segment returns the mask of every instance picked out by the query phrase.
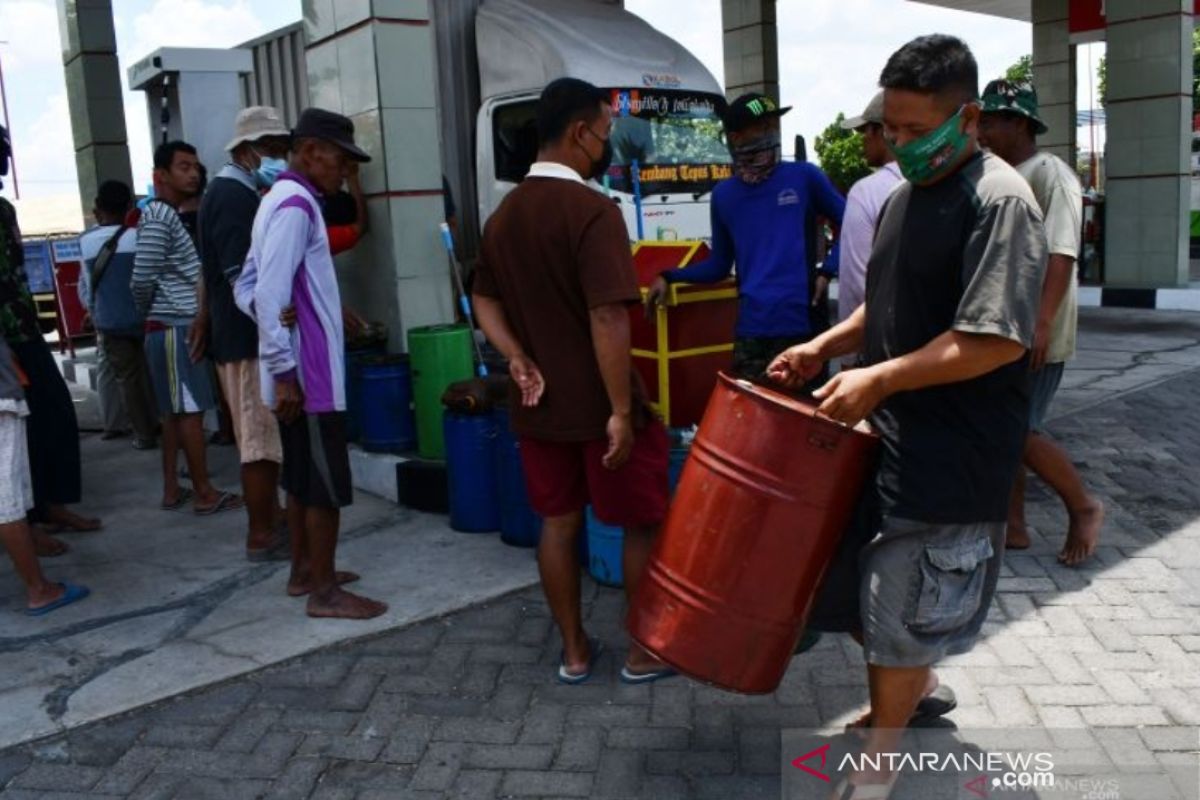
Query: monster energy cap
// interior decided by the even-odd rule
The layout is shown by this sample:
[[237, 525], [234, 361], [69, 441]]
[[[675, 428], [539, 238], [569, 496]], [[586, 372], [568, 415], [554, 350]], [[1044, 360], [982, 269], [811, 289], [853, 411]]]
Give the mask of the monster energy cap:
[[790, 111], [791, 107], [779, 107], [775, 101], [768, 96], [758, 93], [748, 93], [739, 97], [731, 103], [722, 114], [722, 118], [726, 132], [733, 132], [741, 130], [762, 120], [780, 117]]
[[1024, 116], [1034, 121], [1036, 134], [1044, 134], [1049, 129], [1041, 119], [1038, 112], [1038, 99], [1036, 91], [1031, 84], [1025, 81], [1014, 81], [999, 79], [988, 83], [982, 95], [982, 112], [987, 113], [1009, 113]]

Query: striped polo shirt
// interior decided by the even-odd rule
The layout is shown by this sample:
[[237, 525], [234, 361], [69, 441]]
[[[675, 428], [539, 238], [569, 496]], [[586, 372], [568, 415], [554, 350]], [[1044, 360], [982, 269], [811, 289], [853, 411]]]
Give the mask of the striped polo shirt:
[[[321, 193], [303, 176], [286, 170], [263, 199], [253, 223], [251, 246], [235, 289], [235, 298], [240, 308], [258, 322], [259, 350], [263, 400], [269, 407], [274, 405], [274, 381], [297, 379], [305, 396], [305, 411], [311, 414], [345, 410], [343, 368], [344, 344], [340, 294], [318, 198]], [[280, 311], [289, 306], [295, 306], [296, 326], [290, 330], [280, 322]]]
[[198, 311], [197, 286], [201, 269], [201, 263], [193, 242], [174, 207], [162, 200], [152, 200], [142, 210], [138, 225], [137, 247], [130, 287], [138, 310], [147, 320], [170, 325], [190, 324]]

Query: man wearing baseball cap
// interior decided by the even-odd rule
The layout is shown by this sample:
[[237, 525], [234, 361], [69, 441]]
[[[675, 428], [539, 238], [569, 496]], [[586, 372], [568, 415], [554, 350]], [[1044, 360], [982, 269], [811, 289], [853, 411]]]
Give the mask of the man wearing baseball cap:
[[261, 398], [258, 356], [258, 329], [254, 321], [236, 306], [232, 288], [241, 274], [251, 240], [251, 230], [260, 202], [260, 193], [269, 189], [286, 166], [291, 133], [274, 107], [252, 106], [241, 111], [235, 120], [234, 135], [226, 148], [231, 160], [217, 173], [204, 195], [199, 213], [199, 243], [203, 272], [200, 319], [207, 332], [206, 346], [216, 366], [221, 387], [230, 409], [241, 462], [241, 478], [248, 516], [247, 558], [256, 561], [286, 556], [287, 542], [278, 528], [282, 521], [277, 492], [282, 451], [277, 422]]
[[[292, 153], [289, 165], [263, 198], [254, 222], [249, 252], [234, 291], [238, 306], [257, 321], [262, 397], [278, 418], [282, 445], [282, 484], [287, 494], [287, 515], [292, 547], [292, 567], [287, 589], [291, 596], [307, 596], [307, 615], [367, 620], [387, 612], [387, 604], [347, 592], [340, 585], [358, 579], [353, 573], [334, 571], [341, 508], [353, 502], [344, 418], [345, 406], [343, 362], [344, 338], [340, 296], [326, 229], [322, 219], [320, 197], [338, 191], [353, 161], [366, 162], [371, 158], [355, 144], [353, 124], [347, 117], [318, 108], [303, 111], [292, 133]], [[294, 328], [289, 329], [281, 317], [285, 309], [294, 309]]]
[[839, 239], [839, 282], [838, 315], [840, 321], [844, 321], [865, 299], [866, 274], [876, 227], [883, 205], [890, 193], [903, 179], [890, 149], [883, 135], [883, 91], [878, 91], [860, 115], [843, 121], [841, 125], [844, 129], [857, 131], [862, 137], [865, 160], [876, 172], [856, 182], [849, 191]]
[[[773, 357], [787, 348], [812, 337], [814, 331], [806, 249], [806, 219], [812, 214], [822, 214], [840, 226], [846, 202], [819, 168], [812, 164], [782, 161], [780, 116], [790, 111], [763, 94], [749, 93], [734, 100], [722, 116], [735, 175], [717, 184], [711, 200], [712, 248], [710, 258], [689, 267], [663, 272], [647, 294], [647, 305], [663, 302], [669, 283], [713, 283], [727, 278], [736, 262], [740, 309], [736, 326], [733, 372], [747, 378], [761, 378]], [[823, 276], [814, 295], [819, 299], [829, 278]]]
[[983, 92], [979, 142], [1014, 167], [1028, 181], [1043, 213], [1049, 255], [1030, 360], [1033, 373], [1031, 393], [1029, 431], [1010, 506], [1006, 547], [1025, 550], [1031, 543], [1024, 512], [1025, 468], [1031, 469], [1057, 492], [1068, 511], [1069, 525], [1065, 543], [1058, 557], [1064, 565], [1075, 566], [1089, 557], [1096, 549], [1104, 517], [1103, 502], [1089, 493], [1069, 456], [1044, 430], [1045, 414], [1060, 383], [1066, 361], [1074, 355], [1077, 319], [1076, 261], [1080, 249], [1082, 201], [1081, 185], [1072, 168], [1056, 156], [1038, 150], [1035, 137], [1048, 129], [1039, 116], [1037, 93], [1028, 82], [996, 80], [989, 83]]

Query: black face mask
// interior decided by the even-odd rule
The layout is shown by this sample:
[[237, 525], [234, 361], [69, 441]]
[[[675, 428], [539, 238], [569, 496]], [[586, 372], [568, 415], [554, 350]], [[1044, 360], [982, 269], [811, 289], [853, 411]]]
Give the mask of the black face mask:
[[602, 152], [599, 160], [592, 160], [590, 173], [584, 177], [592, 180], [601, 181], [603, 177], [608, 171], [614, 157], [614, 150], [611, 139], [602, 139], [588, 127], [587, 130], [592, 136], [602, 143]]

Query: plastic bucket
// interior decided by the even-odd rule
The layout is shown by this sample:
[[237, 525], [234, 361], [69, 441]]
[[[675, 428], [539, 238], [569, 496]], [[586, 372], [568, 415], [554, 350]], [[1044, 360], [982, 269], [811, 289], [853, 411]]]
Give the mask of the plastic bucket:
[[618, 587], [623, 585], [623, 572], [622, 561], [624, 532], [622, 528], [605, 524], [596, 517], [591, 507], [588, 505], [585, 518], [588, 553], [587, 557], [588, 573], [599, 583], [609, 586]]
[[464, 325], [439, 325], [410, 329], [407, 338], [413, 376], [413, 395], [415, 408], [418, 454], [425, 458], [445, 458], [442, 418], [444, 411], [441, 401], [442, 394], [451, 383], [472, 377], [474, 370], [470, 329]]
[[536, 547], [540, 540], [542, 521], [530, 506], [521, 462], [519, 443], [511, 432], [507, 409], [495, 409], [494, 415], [496, 427], [496, 474], [499, 486], [500, 520], [501, 540], [507, 544], [519, 547]]
[[385, 354], [384, 345], [347, 349], [344, 356], [344, 380], [346, 403], [346, 423], [347, 441], [358, 442], [362, 434], [362, 395], [361, 364], [364, 359]]
[[496, 467], [496, 421], [492, 415], [477, 416], [446, 413], [443, 420], [450, 507], [450, 525], [455, 530], [475, 533], [497, 531], [500, 527], [500, 503]]
[[355, 375], [359, 388], [356, 398], [362, 446], [369, 451], [396, 452], [411, 450], [415, 444], [415, 426], [412, 407], [412, 379], [408, 357], [401, 355], [367, 356], [360, 359], [355, 368]]

